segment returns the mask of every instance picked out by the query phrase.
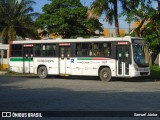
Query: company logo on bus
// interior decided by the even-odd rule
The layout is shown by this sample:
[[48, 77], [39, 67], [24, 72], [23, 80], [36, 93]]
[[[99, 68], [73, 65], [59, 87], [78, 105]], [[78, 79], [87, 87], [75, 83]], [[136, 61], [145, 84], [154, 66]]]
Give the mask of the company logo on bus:
[[118, 45], [128, 45], [130, 43], [126, 42], [118, 42]]
[[59, 43], [59, 46], [70, 46], [72, 44], [68, 43]]

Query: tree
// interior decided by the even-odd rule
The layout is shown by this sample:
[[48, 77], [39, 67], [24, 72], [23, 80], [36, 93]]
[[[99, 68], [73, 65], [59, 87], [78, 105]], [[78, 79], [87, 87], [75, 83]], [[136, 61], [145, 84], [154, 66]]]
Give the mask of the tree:
[[126, 15], [127, 16], [126, 21], [132, 20], [131, 21], [137, 22], [139, 23], [138, 27], [133, 31], [137, 33], [135, 34], [140, 37], [144, 36], [141, 34], [143, 34], [144, 24], [146, 24], [148, 22], [149, 18], [149, 16], [148, 16], [152, 11], [151, 4], [151, 0], [122, 0], [122, 6], [123, 10], [122, 15]]
[[20, 2], [19, 2], [16, 0], [1, 0], [0, 7], [0, 14], [1, 18], [0, 20], [1, 34], [3, 41], [3, 43], [8, 43], [8, 38], [12, 40], [15, 40], [16, 35], [19, 36], [21, 36], [23, 38], [27, 37], [31, 37], [35, 38], [37, 34], [36, 35], [36, 31], [37, 31], [33, 20], [31, 18], [39, 14], [37, 13], [33, 13], [33, 8], [30, 6], [33, 4], [35, 4], [35, 2], [31, 0], [23, 0]]
[[[151, 11], [149, 15], [148, 13], [149, 18], [149, 22], [145, 25], [143, 32], [143, 36], [149, 44], [149, 46], [152, 51], [152, 64], [154, 64], [154, 62], [157, 56], [160, 52], [160, 38], [159, 40], [160, 36], [160, 9], [159, 2], [158, 5], [157, 9], [153, 8], [149, 8], [152, 9], [152, 13]], [[160, 1], [156, 1], [158, 2]]]
[[108, 23], [112, 25], [114, 21], [115, 26], [115, 30], [116, 36], [120, 36], [119, 29], [118, 14], [118, 0], [95, 0], [92, 4], [90, 10], [91, 11], [92, 11], [93, 16], [95, 16], [100, 17], [104, 12], [106, 17], [105, 18]]
[[130, 35], [131, 31], [130, 25], [133, 20], [134, 22], [134, 14], [136, 10], [136, 8], [137, 10], [141, 2], [144, 2], [141, 0], [121, 0], [122, 4], [122, 10], [123, 10], [121, 14], [120, 12], [120, 16], [126, 16], [125, 22], [126, 21], [129, 25], [129, 33]]
[[97, 30], [102, 31], [102, 27], [101, 29], [102, 24], [96, 19], [89, 19], [87, 16], [87, 10], [88, 8], [83, 6], [80, 2], [80, 0], [52, 0], [52, 2], [51, 3], [44, 6], [43, 8], [43, 12], [44, 12], [40, 17], [36, 19], [36, 23], [43, 29], [47, 29], [50, 32], [52, 32], [63, 36], [63, 38], [80, 37], [86, 37], [96, 35], [95, 32]]

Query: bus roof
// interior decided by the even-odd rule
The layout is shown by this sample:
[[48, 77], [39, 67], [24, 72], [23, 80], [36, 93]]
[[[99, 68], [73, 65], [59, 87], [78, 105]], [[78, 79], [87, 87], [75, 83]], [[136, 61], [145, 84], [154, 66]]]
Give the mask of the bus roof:
[[125, 37], [116, 37], [106, 38], [102, 37], [96, 38], [84, 38], [70, 39], [60, 39], [62, 38], [54, 39], [36, 40], [25, 40], [15, 41], [11, 41], [10, 45], [11, 44], [25, 44], [32, 43], [30, 44], [39, 43], [70, 43], [74, 42], [72, 43], [77, 42], [97, 42], [112, 41], [131, 41], [131, 39], [141, 39], [143, 38], [133, 37], [127, 36]]
[[9, 45], [7, 44], [0, 44], [0, 49], [8, 49]]

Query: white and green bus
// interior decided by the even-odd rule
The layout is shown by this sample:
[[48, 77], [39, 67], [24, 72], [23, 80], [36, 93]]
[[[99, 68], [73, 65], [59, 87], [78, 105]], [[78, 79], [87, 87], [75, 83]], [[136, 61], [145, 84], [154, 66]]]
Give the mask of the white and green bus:
[[146, 76], [150, 75], [149, 60], [149, 53], [147, 45], [144, 40], [145, 39], [140, 38], [125, 36], [127, 37], [107, 38], [82, 38], [72, 39], [40, 40], [18, 41], [11, 41], [10, 46], [10, 71], [21, 73], [32, 73], [37, 74], [41, 78], [45, 78], [49, 75], [56, 75], [67, 76], [71, 75], [90, 76], [99, 76], [102, 81], [109, 81], [112, 77], [131, 78], [131, 77]]

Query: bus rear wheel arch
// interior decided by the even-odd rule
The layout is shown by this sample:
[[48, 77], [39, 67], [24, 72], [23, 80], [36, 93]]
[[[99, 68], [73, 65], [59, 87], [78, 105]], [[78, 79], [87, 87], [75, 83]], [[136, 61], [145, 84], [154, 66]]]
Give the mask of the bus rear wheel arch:
[[46, 67], [47, 66], [39, 66], [37, 71], [39, 78], [45, 79], [45, 77], [46, 79], [48, 75], [48, 71]]
[[109, 67], [101, 67], [99, 70], [99, 76], [101, 80], [102, 81], [106, 81], [107, 82], [111, 80], [111, 75], [112, 77], [111, 72], [111, 71]]

